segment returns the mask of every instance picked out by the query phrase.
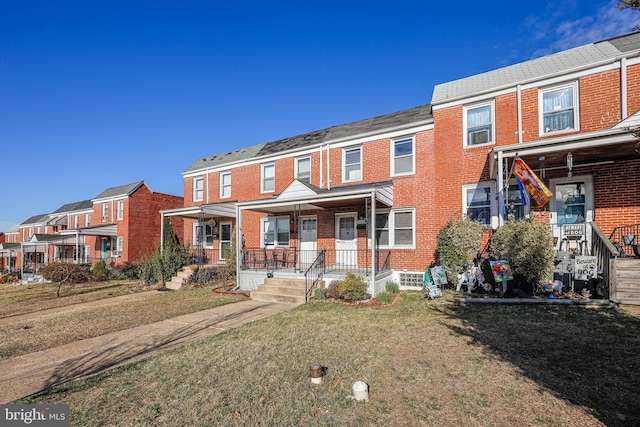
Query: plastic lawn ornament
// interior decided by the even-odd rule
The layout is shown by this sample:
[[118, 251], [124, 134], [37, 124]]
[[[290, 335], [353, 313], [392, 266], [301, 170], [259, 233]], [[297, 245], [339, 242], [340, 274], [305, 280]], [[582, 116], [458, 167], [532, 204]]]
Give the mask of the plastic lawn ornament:
[[490, 261], [493, 276], [496, 283], [496, 291], [499, 290], [501, 295], [504, 295], [508, 288], [508, 281], [513, 279], [513, 275], [508, 261], [504, 260], [500, 260], [496, 261]]

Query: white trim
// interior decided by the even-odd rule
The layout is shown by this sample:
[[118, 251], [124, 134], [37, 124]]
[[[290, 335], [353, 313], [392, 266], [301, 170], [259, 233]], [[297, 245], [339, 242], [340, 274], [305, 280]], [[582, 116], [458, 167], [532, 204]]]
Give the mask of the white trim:
[[[272, 193], [276, 191], [276, 177], [275, 162], [268, 162], [270, 163], [265, 163], [261, 164], [260, 183], [260, 192], [263, 193]], [[265, 170], [268, 166], [273, 168], [273, 189], [268, 189], [270, 190], [265, 189], [264, 185], [265, 183]]]
[[306, 181], [302, 181], [299, 176], [299, 162], [302, 160], [308, 160], [309, 162], [309, 179], [308, 183], [311, 183], [312, 179], [312, 159], [311, 155], [306, 155], [304, 156], [295, 157], [294, 160], [294, 178], [303, 182], [307, 182]]
[[462, 214], [466, 217], [468, 208], [467, 191], [478, 188], [490, 188], [489, 201], [490, 215], [491, 217], [486, 225], [490, 226], [495, 230], [498, 226], [498, 210], [497, 201], [495, 195], [495, 181], [486, 181], [470, 184], [464, 184], [462, 187]]
[[[204, 179], [204, 175], [200, 174], [201, 175], [194, 176], [193, 179], [193, 202], [200, 202], [204, 200], [204, 185], [205, 181]], [[198, 189], [196, 183], [198, 182], [201, 181], [202, 185], [201, 189]], [[201, 191], [201, 195], [198, 199], [197, 195], [198, 191]]]
[[[402, 137], [394, 138], [390, 140], [390, 166], [391, 176], [399, 176], [414, 175], [416, 172], [416, 144], [415, 135], [409, 135]], [[395, 143], [411, 140], [411, 144], [412, 148], [411, 158], [412, 162], [411, 171], [407, 172], [397, 173], [395, 171], [395, 162], [396, 158], [395, 153]], [[407, 157], [406, 155], [401, 157]]]
[[[404, 208], [397, 208], [387, 209], [387, 208], [376, 210], [375, 216], [386, 214], [389, 215], [388, 223], [389, 243], [388, 245], [378, 245], [380, 249], [416, 249], [416, 207], [406, 207]], [[405, 244], [397, 244], [395, 233], [396, 229], [395, 224], [395, 215], [398, 213], [404, 213], [407, 212], [411, 212], [412, 216], [412, 244], [409, 245]], [[372, 219], [373, 225], [369, 229], [370, 234], [372, 231], [375, 235], [377, 231], [377, 223], [375, 217]], [[369, 243], [368, 244], [371, 248], [373, 244], [371, 240], [371, 236], [368, 236]]]
[[[358, 145], [356, 146], [352, 146], [343, 148], [341, 154], [342, 154], [342, 158], [341, 183], [348, 183], [359, 182], [363, 180], [363, 145]], [[360, 168], [359, 169], [359, 177], [355, 179], [347, 179], [346, 166], [347, 166], [346, 161], [346, 155], [348, 151], [354, 151], [359, 149], [359, 154], [360, 158], [359, 163]]]
[[[580, 131], [580, 114], [579, 110], [580, 104], [579, 87], [578, 80], [573, 81], [551, 86], [539, 87], [538, 92], [538, 111], [539, 133], [540, 136], [553, 136], [561, 134], [576, 132]], [[574, 124], [573, 128], [570, 128], [554, 131], [545, 132], [544, 127], [544, 109], [543, 104], [544, 94], [560, 90], [567, 89], [572, 87], [573, 91], [573, 114]]]
[[[223, 243], [229, 243], [229, 247], [232, 248], [231, 244], [233, 239], [233, 223], [230, 221], [223, 221], [218, 224], [219, 228], [218, 229], [218, 234], [219, 260], [225, 259], [223, 255]], [[229, 240], [222, 240], [222, 231], [223, 227], [229, 225], [230, 231]]]
[[[260, 247], [268, 249], [275, 248], [290, 247], [291, 234], [290, 225], [290, 215], [282, 215], [280, 216], [269, 216], [260, 218]], [[283, 220], [286, 219], [287, 223], [287, 227], [288, 239], [286, 245], [280, 245], [278, 241], [278, 220]], [[273, 244], [269, 245], [265, 244], [265, 239], [264, 239], [267, 229], [265, 225], [271, 221], [274, 221], [275, 227]]]
[[553, 195], [549, 202], [550, 222], [553, 226], [558, 223], [556, 208], [557, 197], [556, 196], [556, 185], [577, 182], [585, 182], [585, 222], [592, 222], [595, 218], [595, 207], [594, 196], [593, 175], [576, 175], [578, 176], [555, 178], [549, 179], [549, 188]]
[[[481, 103], [476, 103], [465, 105], [463, 107], [463, 148], [474, 148], [491, 145], [494, 145], [496, 141], [495, 132], [496, 123], [495, 106], [495, 99], [491, 99]], [[468, 136], [468, 114], [469, 110], [473, 110], [479, 108], [485, 107], [490, 106], [491, 118], [491, 135], [489, 141], [486, 143], [469, 145]]]
[[[220, 196], [219, 195], [220, 199], [229, 198], [231, 197], [232, 191], [232, 175], [230, 170], [226, 170], [224, 171], [220, 171], [219, 174]], [[229, 189], [229, 193], [228, 195], [224, 195], [224, 190], [225, 186], [223, 184], [223, 177], [225, 176], [228, 175], [229, 177], [229, 183], [228, 187]]]

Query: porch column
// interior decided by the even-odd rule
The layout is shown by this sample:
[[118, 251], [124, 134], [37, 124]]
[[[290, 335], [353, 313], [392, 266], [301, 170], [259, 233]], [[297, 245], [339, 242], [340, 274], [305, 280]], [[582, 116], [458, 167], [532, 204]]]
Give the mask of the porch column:
[[504, 175], [503, 152], [499, 150], [497, 154], [498, 160], [498, 168], [496, 181], [497, 183], [497, 196], [498, 226], [504, 225], [504, 221], [503, 214], [501, 207], [500, 198], [502, 197], [506, 206], [507, 195], [504, 194]]
[[236, 276], [238, 283], [239, 286], [240, 278], [243, 244], [242, 229], [242, 209], [236, 204], [236, 225], [235, 229], [236, 245]]
[[164, 244], [164, 214], [162, 211], [160, 214], [161, 218], [160, 237], [160, 254], [163, 254]]
[[376, 291], [375, 287], [376, 277], [376, 268], [377, 248], [375, 236], [375, 229], [376, 207], [376, 203], [375, 190], [373, 190], [371, 194], [371, 217], [369, 221], [369, 232], [371, 236], [371, 262], [372, 270], [371, 279], [372, 297], [375, 297]]

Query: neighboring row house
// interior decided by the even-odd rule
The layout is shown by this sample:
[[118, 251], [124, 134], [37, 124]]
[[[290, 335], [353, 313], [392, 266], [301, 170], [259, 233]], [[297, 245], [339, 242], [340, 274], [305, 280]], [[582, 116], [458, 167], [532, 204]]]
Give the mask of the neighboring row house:
[[[137, 182], [107, 189], [93, 199], [67, 204], [48, 214], [36, 215], [5, 232], [5, 242], [0, 243], [0, 257], [3, 271], [21, 270], [26, 273], [40, 273], [43, 266], [55, 262], [95, 264], [98, 260], [105, 260], [112, 267], [128, 262], [138, 262], [156, 252], [160, 241], [161, 217], [159, 211], [184, 205], [181, 197], [151, 191], [144, 181]], [[182, 222], [175, 220], [171, 224], [178, 235], [183, 235]]]
[[[236, 252], [240, 287], [253, 290], [267, 275], [303, 275], [315, 264], [320, 253], [328, 271], [356, 271], [368, 278], [373, 295], [383, 290], [385, 281], [393, 279], [404, 287], [421, 286], [423, 269], [436, 260], [436, 234], [453, 217], [465, 215], [495, 229], [510, 218], [533, 217], [548, 224], [558, 250], [602, 255], [601, 245], [611, 248], [611, 240], [619, 240], [616, 227], [639, 223], [638, 194], [640, 179], [637, 139], [628, 131], [640, 123], [640, 33], [633, 33], [436, 86], [430, 104], [411, 109], [199, 159], [183, 172], [185, 207], [163, 212], [163, 216], [185, 218], [184, 238], [203, 260], [216, 262], [226, 258], [235, 232], [242, 238]], [[550, 203], [539, 209], [523, 201], [509, 170], [516, 155], [535, 170], [553, 194]]]

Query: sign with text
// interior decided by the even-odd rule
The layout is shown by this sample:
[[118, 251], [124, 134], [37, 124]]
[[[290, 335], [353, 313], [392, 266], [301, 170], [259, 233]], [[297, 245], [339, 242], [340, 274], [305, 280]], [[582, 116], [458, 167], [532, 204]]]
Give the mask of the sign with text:
[[565, 224], [563, 227], [563, 231], [565, 236], [583, 236], [584, 234], [584, 225], [582, 224]]
[[597, 276], [597, 257], [593, 256], [576, 256], [575, 260], [574, 273], [575, 274], [574, 279], [577, 280], [582, 280], [586, 281]]
[[31, 426], [62, 427], [70, 427], [69, 412], [69, 404], [8, 404], [6, 405], [0, 405], [0, 426], [23, 426], [27, 425]]

